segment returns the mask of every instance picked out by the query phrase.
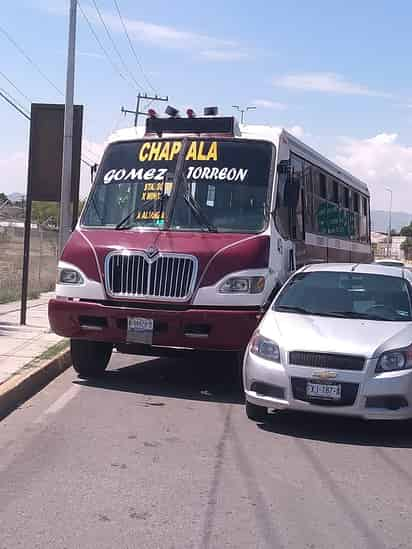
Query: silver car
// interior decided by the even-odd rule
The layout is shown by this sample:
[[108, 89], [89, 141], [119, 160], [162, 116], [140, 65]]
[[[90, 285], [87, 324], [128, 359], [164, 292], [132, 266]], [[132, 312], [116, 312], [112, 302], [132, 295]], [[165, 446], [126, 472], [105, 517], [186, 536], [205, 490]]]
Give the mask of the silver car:
[[322, 264], [304, 267], [295, 273], [284, 286], [263, 318], [246, 351], [243, 370], [247, 415], [251, 420], [264, 421], [268, 413], [278, 409], [287, 409], [361, 417], [367, 419], [406, 419], [412, 417], [412, 274], [406, 269], [369, 264]]

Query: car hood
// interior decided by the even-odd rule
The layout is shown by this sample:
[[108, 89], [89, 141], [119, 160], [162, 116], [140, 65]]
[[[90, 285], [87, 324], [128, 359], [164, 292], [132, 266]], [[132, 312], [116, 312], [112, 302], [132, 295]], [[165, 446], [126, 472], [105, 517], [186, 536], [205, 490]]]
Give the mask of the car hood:
[[281, 348], [289, 352], [294, 350], [313, 352], [338, 353], [363, 356], [367, 358], [372, 358], [379, 355], [386, 350], [405, 347], [412, 343], [412, 322], [392, 322], [357, 319], [347, 319], [316, 316], [269, 311], [263, 319], [259, 329], [262, 335], [276, 341]]

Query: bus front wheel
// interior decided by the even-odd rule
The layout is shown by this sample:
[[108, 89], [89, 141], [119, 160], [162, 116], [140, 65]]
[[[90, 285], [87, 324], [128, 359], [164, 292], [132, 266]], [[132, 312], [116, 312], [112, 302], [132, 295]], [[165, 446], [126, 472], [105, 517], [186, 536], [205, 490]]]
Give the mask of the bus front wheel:
[[111, 343], [82, 340], [71, 339], [71, 354], [73, 367], [80, 377], [87, 378], [91, 378], [101, 376], [104, 372], [108, 364], [111, 357], [113, 347]]

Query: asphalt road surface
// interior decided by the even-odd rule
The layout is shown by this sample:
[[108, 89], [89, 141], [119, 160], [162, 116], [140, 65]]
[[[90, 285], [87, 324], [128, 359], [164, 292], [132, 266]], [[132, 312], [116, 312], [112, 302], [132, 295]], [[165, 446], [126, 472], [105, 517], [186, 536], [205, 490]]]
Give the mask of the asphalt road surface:
[[247, 420], [239, 393], [233, 389], [222, 359], [204, 365], [197, 360], [181, 361], [146, 359], [115, 354], [106, 377], [98, 383], [80, 381], [71, 369], [0, 423], [0, 549], [31, 548], [71, 549], [180, 548], [297, 548], [301, 549], [366, 548], [412, 548], [412, 428], [406, 425], [374, 424], [315, 416], [288, 414], [274, 416], [269, 424], [261, 427]]

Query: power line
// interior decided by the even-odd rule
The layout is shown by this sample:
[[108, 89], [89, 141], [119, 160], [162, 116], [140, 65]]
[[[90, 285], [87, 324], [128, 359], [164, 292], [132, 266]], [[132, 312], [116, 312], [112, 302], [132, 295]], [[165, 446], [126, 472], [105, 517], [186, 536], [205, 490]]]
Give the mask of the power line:
[[89, 161], [91, 157], [92, 160], [93, 158], [95, 162], [98, 157], [98, 154], [96, 153], [89, 147], [84, 143], [82, 143], [82, 148], [85, 149], [86, 152], [89, 157]]
[[[2, 98], [9, 104], [18, 112], [28, 120], [30, 121], [31, 120], [31, 116], [26, 112], [23, 106], [19, 104], [15, 98], [5, 90], [2, 88], [0, 88], [0, 97]], [[81, 161], [85, 164], [91, 168], [93, 167], [93, 164], [81, 157]]]
[[103, 45], [92, 24], [90, 20], [83, 9], [79, 0], [78, 2], [78, 6], [82, 15], [86, 22], [90, 30], [96, 41], [114, 70], [129, 86], [131, 84], [126, 77], [122, 73], [117, 66], [116, 63], [114, 63], [106, 49]]
[[126, 63], [123, 58], [111, 34], [109, 29], [106, 24], [99, 8], [97, 4], [96, 0], [92, 0], [93, 3], [99, 18], [113, 47], [113, 48], [117, 55], [126, 72], [130, 75], [131, 79], [133, 80], [137, 87], [143, 89], [141, 85], [136, 79]]
[[40, 74], [59, 94], [64, 96], [64, 94], [48, 77], [42, 70], [15, 40], [11, 36], [5, 29], [0, 26], [0, 31], [8, 40], [20, 53], [36, 70]]
[[94, 164], [91, 164], [90, 162], [90, 158], [89, 160], [89, 161], [88, 161], [83, 158], [81, 158], [81, 161], [86, 165], [91, 168], [93, 168]]
[[11, 95], [2, 88], [0, 88], [0, 96], [24, 117], [29, 120], [31, 119], [28, 113], [26, 113], [24, 107], [19, 104]]
[[149, 79], [145, 72], [141, 62], [138, 57], [132, 41], [128, 32], [127, 27], [122, 16], [119, 5], [117, 0], [113, 0], [116, 8], [124, 31], [128, 41], [129, 45], [138, 65], [147, 84], [152, 89], [155, 94], [157, 91]]
[[157, 96], [157, 94], [153, 97], [146, 94], [141, 94], [139, 91], [137, 98], [136, 108], [134, 111], [126, 109], [122, 106], [121, 111], [124, 115], [129, 114], [133, 114], [135, 117], [134, 122], [134, 126], [137, 127], [138, 123], [138, 115], [146, 115], [146, 113], [140, 111], [140, 104], [141, 100], [150, 100], [149, 106], [153, 101], [161, 101], [166, 102], [169, 100], [168, 96], [164, 97]]
[[[0, 26], [0, 31], [38, 72], [60, 95], [64, 96], [64, 94], [56, 85], [28, 55], [24, 50], [11, 36], [5, 29]], [[29, 120], [32, 118], [27, 114], [26, 109], [15, 100], [12, 95], [2, 88], [0, 88], [2, 90], [1, 97], [6, 101], [22, 115]], [[30, 103], [33, 101], [19, 88], [15, 85], [13, 81], [6, 76], [1, 70], [0, 74]], [[90, 151], [92, 155], [97, 158], [97, 154]], [[81, 10], [80, 4], [79, 7]]]
[[30, 103], [31, 103], [31, 101], [29, 97], [23, 92], [17, 86], [10, 78], [8, 78], [6, 74], [0, 70], [0, 74], [16, 91]]

